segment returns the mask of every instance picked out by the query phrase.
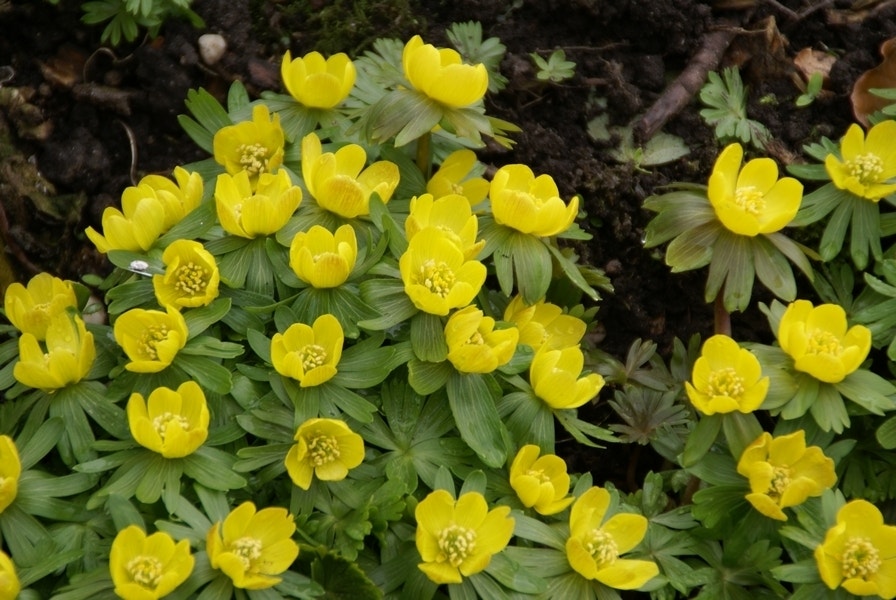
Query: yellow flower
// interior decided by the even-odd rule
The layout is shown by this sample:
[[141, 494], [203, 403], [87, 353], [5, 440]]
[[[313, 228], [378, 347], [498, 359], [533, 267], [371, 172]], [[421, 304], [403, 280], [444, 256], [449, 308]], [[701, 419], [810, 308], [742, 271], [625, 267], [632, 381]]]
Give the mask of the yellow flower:
[[190, 551], [189, 541], [185, 539], [176, 543], [168, 533], [158, 532], [148, 536], [141, 528], [135, 525], [131, 525], [118, 532], [112, 544], [109, 557], [109, 567], [116, 595], [125, 600], [152, 600], [164, 597], [172, 592], [188, 578], [194, 568], [195, 560]]
[[4, 552], [0, 551], [0, 600], [15, 600], [18, 596], [21, 589], [20, 583], [14, 565], [11, 560]]
[[347, 280], [355, 265], [358, 251], [355, 230], [351, 225], [346, 224], [339, 227], [334, 234], [322, 226], [314, 225], [306, 232], [298, 232], [290, 244], [290, 265], [298, 278], [316, 288], [331, 288], [340, 286]]
[[295, 485], [305, 490], [309, 489], [313, 476], [324, 481], [339, 481], [345, 478], [349, 470], [360, 465], [364, 458], [364, 446], [362, 437], [354, 432], [341, 420], [325, 418], [311, 418], [298, 427], [294, 438], [297, 442], [288, 452], [285, 459], [285, 465], [290, 476]]
[[214, 160], [224, 166], [227, 173], [234, 175], [242, 171], [247, 173], [253, 185], [261, 173], [274, 173], [283, 162], [285, 136], [280, 124], [279, 114], [275, 113], [271, 115], [267, 106], [259, 104], [253, 107], [252, 120], [224, 127], [216, 132], [213, 139]]
[[344, 53], [335, 54], [325, 59], [318, 51], [311, 52], [300, 58], [292, 59], [289, 49], [283, 57], [281, 65], [281, 77], [288, 92], [299, 102], [307, 107], [329, 109], [341, 103], [349, 95], [356, 78], [356, 70], [350, 58]]
[[475, 306], [468, 306], [451, 315], [444, 328], [445, 337], [448, 348], [447, 358], [458, 371], [468, 373], [489, 373], [510, 361], [517, 347], [519, 332], [513, 327], [495, 330], [495, 319], [486, 316]]
[[301, 323], [295, 323], [288, 328], [285, 333], [275, 333], [271, 343], [271, 359], [276, 370], [282, 375], [299, 381], [301, 387], [313, 387], [329, 381], [337, 372], [337, 366], [342, 354], [344, 339], [343, 329], [337, 318], [330, 314], [324, 314], [317, 318], [312, 326]]
[[194, 452], [204, 443], [208, 436], [209, 414], [205, 396], [199, 385], [192, 380], [183, 383], [175, 390], [165, 387], [157, 387], [145, 401], [141, 394], [135, 392], [131, 395], [127, 405], [127, 414], [130, 431], [135, 440], [142, 446], [162, 455], [166, 458], [181, 458]]
[[504, 311], [504, 320], [515, 324], [520, 331], [520, 343], [528, 345], [537, 351], [543, 346], [553, 349], [560, 349], [579, 344], [585, 333], [587, 326], [585, 322], [576, 317], [564, 313], [560, 307], [551, 303], [541, 300], [530, 306], [526, 305], [521, 295], [516, 295], [510, 302]]
[[530, 368], [530, 382], [537, 397], [554, 410], [570, 409], [580, 407], [596, 396], [606, 383], [600, 374], [592, 373], [581, 377], [584, 364], [584, 356], [579, 346], [570, 346], [560, 349], [551, 349], [546, 346], [535, 353]]
[[4, 303], [5, 313], [11, 324], [23, 333], [30, 333], [41, 342], [45, 339], [51, 316], [77, 306], [77, 299], [71, 282], [62, 280], [47, 273], [39, 273], [29, 280], [27, 287], [18, 282], [11, 283], [6, 291]]
[[256, 511], [255, 504], [247, 501], [230, 512], [223, 522], [216, 523], [208, 532], [206, 546], [211, 566], [222, 571], [232, 580], [235, 587], [246, 589], [263, 589], [271, 587], [280, 582], [281, 578], [276, 576], [289, 568], [298, 556], [300, 548], [291, 538], [296, 528], [294, 519], [284, 508], [270, 507]]
[[749, 479], [751, 491], [745, 498], [760, 512], [771, 518], [783, 521], [787, 519], [782, 509], [803, 503], [808, 497], [821, 495], [824, 490], [832, 486], [837, 480], [833, 460], [825, 456], [821, 448], [816, 446], [806, 447], [804, 430], [799, 430], [791, 434], [773, 437], [766, 431], [745, 449], [737, 465], [737, 472]]
[[490, 184], [487, 180], [481, 177], [469, 177], [477, 161], [476, 154], [470, 149], [460, 149], [448, 155], [427, 183], [426, 191], [437, 198], [452, 194], [458, 194], [464, 196], [471, 206], [475, 206], [484, 200], [488, 193]]
[[127, 370], [140, 373], [153, 373], [161, 371], [170, 365], [178, 352], [186, 343], [189, 332], [184, 318], [178, 310], [169, 306], [165, 312], [154, 310], [132, 309], [119, 316], [114, 323], [114, 336], [117, 342], [124, 350], [130, 361], [124, 366]]
[[190, 172], [179, 166], [174, 168], [173, 174], [175, 181], [159, 175], [148, 175], [142, 178], [136, 187], [128, 187], [123, 194], [123, 198], [133, 194], [138, 198], [142, 195], [155, 196], [163, 206], [165, 213], [164, 227], [166, 231], [181, 221], [184, 217], [201, 204], [204, 188], [203, 179], [198, 172]]
[[510, 484], [525, 507], [532, 507], [541, 515], [552, 515], [560, 512], [566, 508], [575, 500], [572, 496], [568, 497], [570, 482], [566, 464], [559, 456], [548, 454], [539, 457], [540, 447], [530, 444], [522, 447], [514, 458], [510, 471]]
[[515, 522], [509, 515], [510, 507], [500, 506], [490, 511], [484, 497], [476, 492], [465, 493], [456, 501], [446, 490], [436, 490], [428, 495], [415, 507], [416, 529], [416, 545], [423, 562], [417, 566], [436, 584], [461, 583], [463, 577], [479, 573], [489, 565], [491, 557], [504, 549], [512, 536]]
[[742, 413], [750, 413], [759, 408], [766, 396], [770, 381], [768, 377], [762, 377], [762, 370], [759, 362], [755, 355], [738, 345], [736, 341], [726, 335], [714, 335], [704, 342], [700, 357], [696, 360], [692, 372], [693, 383], [685, 382], [686, 392], [694, 406], [705, 415], [738, 411]]
[[425, 312], [443, 316], [448, 314], [451, 309], [467, 306], [478, 293], [485, 280], [486, 268], [481, 262], [474, 260], [466, 260], [463, 253], [444, 232], [432, 229], [431, 234], [415, 236], [409, 243], [406, 252], [400, 257], [399, 266], [406, 293], [417, 308]]
[[559, 196], [559, 191], [552, 177], [545, 174], [536, 177], [528, 166], [520, 164], [512, 164], [500, 168], [494, 175], [490, 187], [491, 209], [496, 222], [524, 233], [540, 237], [549, 237], [566, 231], [577, 216], [579, 199], [575, 195], [567, 206]]
[[18, 452], [15, 444], [11, 437], [4, 435], [0, 435], [0, 515], [15, 499], [17, 494], [19, 478], [21, 474], [21, 464]]
[[778, 179], [778, 167], [771, 158], [759, 158], [748, 161], [741, 169], [743, 150], [740, 144], [734, 143], [726, 147], [716, 160], [708, 185], [708, 197], [718, 218], [727, 229], [739, 235], [752, 236], [777, 232], [792, 221], [801, 205], [803, 185], [794, 178], [786, 177]]
[[371, 194], [376, 192], [382, 202], [388, 203], [400, 179], [399, 169], [394, 163], [387, 161], [378, 161], [365, 168], [367, 157], [365, 150], [357, 144], [349, 144], [332, 153], [322, 153], [322, 146], [319, 137], [313, 132], [302, 139], [302, 175], [306, 186], [310, 194], [322, 208], [346, 218], [370, 215], [369, 204]]
[[293, 184], [286, 170], [281, 170], [277, 174], [263, 173], [256, 178], [254, 188], [248, 172], [242, 171], [234, 175], [222, 174], [218, 176], [214, 193], [217, 213], [222, 228], [230, 234], [249, 239], [275, 233], [285, 225], [302, 201], [302, 190]]
[[841, 306], [834, 304], [825, 304], [815, 307], [808, 300], [797, 300], [789, 305], [780, 320], [777, 336], [781, 348], [795, 360], [794, 368], [824, 382], [837, 383], [858, 369], [869, 353], [872, 339], [871, 331], [863, 325], [856, 325], [848, 329], [846, 314]]
[[566, 543], [567, 558], [573, 569], [587, 579], [596, 580], [612, 588], [625, 590], [638, 589], [659, 573], [657, 565], [651, 561], [619, 558], [638, 545], [646, 534], [648, 522], [644, 516], [634, 514], [618, 513], [605, 520], [611, 498], [609, 492], [603, 488], [592, 487], [576, 500], [572, 507], [569, 523], [570, 527], [570, 536]]
[[437, 48], [430, 44], [425, 44], [419, 35], [415, 35], [405, 45], [402, 56], [404, 74], [413, 87], [435, 101], [452, 108], [462, 108], [473, 104], [481, 100], [488, 88], [488, 74], [484, 64], [469, 65], [463, 63], [460, 54], [455, 50], [447, 48]]
[[177, 308], [206, 306], [218, 296], [219, 290], [220, 274], [214, 257], [197, 241], [181, 239], [173, 242], [165, 249], [162, 258], [166, 268], [164, 274], [154, 275], [152, 279], [154, 291], [159, 304], [164, 307], [171, 306]]
[[478, 230], [478, 219], [472, 212], [470, 204], [464, 196], [452, 194], [435, 199], [431, 194], [424, 194], [411, 199], [410, 213], [405, 222], [406, 237], [409, 241], [420, 232], [429, 228], [434, 228], [443, 232], [464, 254], [466, 260], [475, 259], [485, 245], [485, 240], [476, 241]]
[[840, 150], [842, 161], [830, 153], [825, 160], [825, 167], [835, 186], [866, 199], [876, 202], [896, 191], [896, 184], [892, 181], [896, 174], [896, 154], [892, 150], [893, 142], [896, 137], [896, 123], [892, 120], [885, 120], [872, 127], [865, 138], [861, 126], [852, 124], [841, 141]]
[[879, 596], [886, 600], [896, 597], [896, 526], [885, 525], [880, 510], [866, 500], [853, 500], [841, 507], [836, 516], [836, 524], [827, 531], [824, 542], [815, 549], [814, 554], [822, 581], [832, 590], [840, 587], [857, 596]]
[[82, 380], [90, 371], [96, 354], [93, 335], [87, 330], [81, 317], [68, 311], [63, 311], [52, 316], [47, 330], [45, 350], [33, 334], [25, 333], [19, 338], [19, 360], [14, 367], [13, 374], [16, 380], [27, 386], [49, 392]]

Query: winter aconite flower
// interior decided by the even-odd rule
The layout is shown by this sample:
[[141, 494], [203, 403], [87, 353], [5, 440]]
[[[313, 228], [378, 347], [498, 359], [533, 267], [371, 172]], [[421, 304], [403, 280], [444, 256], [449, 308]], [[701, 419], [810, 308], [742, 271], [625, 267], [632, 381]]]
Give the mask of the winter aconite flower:
[[176, 390], [165, 387], [157, 387], [145, 401], [141, 394], [136, 392], [131, 395], [127, 405], [128, 424], [133, 437], [140, 445], [161, 455], [166, 458], [180, 458], [193, 453], [203, 444], [208, 436], [209, 414], [205, 396], [199, 385], [193, 381], [183, 382]]
[[260, 104], [253, 107], [252, 120], [223, 127], [216, 132], [213, 139], [213, 151], [215, 161], [224, 166], [227, 173], [233, 175], [244, 171], [248, 175], [253, 187], [261, 173], [274, 173], [280, 166], [283, 160], [285, 135], [281, 127], [279, 114], [275, 113], [271, 115], [267, 106]]
[[516, 295], [508, 304], [504, 313], [504, 320], [515, 324], [520, 332], [520, 343], [528, 345], [537, 351], [546, 345], [549, 349], [561, 349], [579, 344], [585, 333], [587, 326], [583, 320], [568, 314], [563, 314], [563, 310], [557, 305], [541, 300], [532, 305], [526, 305], [521, 295]]
[[476, 154], [472, 150], [466, 149], [460, 149], [448, 155], [427, 183], [426, 191], [437, 199], [452, 194], [456, 194], [464, 196], [471, 206], [475, 206], [484, 200], [489, 191], [489, 182], [484, 178], [470, 176], [477, 162]]
[[309, 489], [313, 477], [326, 481], [338, 481], [345, 478], [349, 470], [360, 465], [364, 457], [364, 446], [362, 437], [353, 432], [343, 420], [324, 418], [312, 418], [299, 425], [294, 438], [297, 443], [291, 447], [285, 459], [285, 464], [290, 477], [295, 485], [305, 490]]
[[714, 335], [704, 342], [701, 355], [695, 362], [692, 372], [692, 382], [685, 382], [686, 392], [695, 408], [705, 415], [738, 411], [742, 413], [750, 413], [756, 410], [765, 399], [770, 381], [768, 377], [762, 377], [761, 365], [755, 355], [740, 346], [730, 337], [723, 335]]
[[876, 203], [882, 198], [896, 192], [896, 184], [893, 180], [896, 175], [896, 154], [893, 150], [893, 144], [896, 137], [896, 121], [884, 120], [870, 129], [866, 138], [859, 124], [852, 124], [840, 143], [841, 159], [830, 153], [825, 160], [825, 167], [835, 186]]
[[253, 502], [244, 502], [229, 513], [223, 522], [216, 523], [207, 533], [206, 548], [211, 566], [224, 572], [232, 581], [234, 586], [243, 589], [265, 589], [278, 584], [282, 579], [276, 576], [285, 571], [292, 565], [299, 553], [298, 545], [291, 539], [296, 527], [294, 519], [284, 508], [272, 507], [257, 510]]
[[824, 304], [814, 307], [808, 300], [797, 300], [789, 305], [780, 320], [777, 336], [781, 348], [794, 359], [794, 368], [824, 382], [836, 384], [858, 369], [870, 351], [872, 339], [871, 331], [863, 325], [848, 326], [845, 310], [837, 304]]
[[555, 350], [545, 347], [537, 351], [530, 366], [530, 382], [536, 396], [553, 409], [561, 410], [580, 407], [596, 396], [606, 383], [600, 374], [592, 373], [581, 376], [584, 365], [584, 355], [577, 345]]
[[206, 306], [218, 296], [219, 290], [220, 274], [214, 257], [199, 242], [182, 239], [172, 242], [165, 250], [161, 258], [166, 267], [164, 274], [153, 275], [152, 282], [157, 300], [162, 307], [172, 306], [177, 308]]
[[727, 229], [737, 234], [751, 237], [761, 234], [778, 232], [793, 220], [801, 204], [803, 187], [796, 179], [788, 177], [778, 179], [778, 167], [771, 158], [758, 158], [749, 161], [741, 168], [744, 153], [740, 144], [734, 143], [726, 147], [716, 160], [708, 185], [708, 197], [718, 218]]
[[566, 464], [561, 457], [551, 454], [540, 455], [540, 448], [536, 445], [530, 444], [522, 447], [514, 459], [510, 469], [510, 484], [525, 507], [534, 507], [535, 511], [543, 515], [551, 515], [561, 512], [573, 502], [575, 498], [568, 496], [570, 483]]
[[344, 53], [335, 54], [325, 59], [319, 52], [313, 51], [300, 58], [292, 59], [291, 52], [287, 51], [283, 57], [281, 65], [281, 78], [289, 94], [306, 107], [328, 109], [335, 107], [349, 95], [356, 79], [356, 70], [350, 58]]
[[322, 226], [314, 225], [306, 232], [298, 232], [291, 242], [289, 254], [289, 263], [298, 278], [316, 288], [331, 288], [340, 286], [346, 281], [354, 268], [358, 252], [355, 230], [351, 225], [346, 224], [339, 227], [334, 234]]
[[0, 551], [0, 600], [15, 600], [18, 596], [21, 589], [21, 585], [17, 575], [15, 567], [10, 558], [2, 551]]
[[558, 188], [551, 175], [543, 174], [536, 177], [531, 168], [522, 164], [512, 164], [500, 168], [493, 177], [490, 188], [491, 207], [496, 222], [524, 233], [540, 237], [550, 237], [566, 231], [577, 216], [579, 199], [575, 195], [568, 205], [560, 198]]
[[34, 335], [25, 332], [19, 339], [19, 360], [12, 369], [15, 379], [26, 386], [50, 392], [80, 381], [89, 373], [96, 355], [93, 335], [87, 331], [84, 323], [80, 316], [67, 310], [52, 316], [46, 334], [46, 340], [43, 348]]
[[6, 291], [4, 302], [6, 317], [20, 332], [32, 334], [37, 340], [42, 341], [46, 338], [47, 329], [53, 315], [63, 312], [68, 308], [77, 308], [77, 299], [71, 282], [62, 280], [47, 273], [39, 273], [30, 279], [26, 286], [18, 282], [11, 283]]
[[21, 464], [17, 448], [12, 438], [6, 435], [0, 435], [0, 515], [14, 501], [18, 492], [18, 485], [21, 472]]
[[451, 314], [444, 328], [445, 339], [448, 346], [447, 358], [458, 371], [466, 373], [489, 373], [510, 361], [517, 348], [519, 332], [513, 327], [495, 330], [495, 319], [486, 316], [475, 306], [468, 306]]
[[275, 233], [281, 229], [291, 217], [302, 201], [302, 190], [292, 183], [287, 172], [281, 169], [277, 174], [263, 173], [253, 181], [245, 170], [234, 175], [222, 174], [218, 176], [214, 193], [218, 218], [223, 229], [233, 235], [250, 239]]
[[112, 544], [109, 557], [109, 568], [116, 595], [125, 600], [152, 600], [164, 597], [172, 592], [188, 578], [194, 568], [195, 560], [191, 554], [189, 541], [185, 539], [177, 542], [166, 532], [157, 532], [148, 536], [139, 526], [131, 525], [118, 532]]
[[832, 459], [824, 455], [822, 449], [816, 446], [806, 447], [804, 430], [799, 430], [791, 434], [774, 437], [766, 431], [743, 451], [737, 466], [737, 472], [749, 479], [751, 491], [746, 497], [756, 510], [771, 518], [782, 521], [787, 519], [782, 509], [803, 503], [809, 496], [819, 496], [826, 489], [832, 486], [837, 480]]
[[576, 500], [572, 507], [569, 521], [570, 536], [566, 543], [567, 559], [574, 570], [587, 579], [596, 580], [612, 588], [625, 590], [638, 589], [658, 574], [658, 566], [651, 561], [620, 558], [639, 544], [646, 534], [648, 522], [645, 517], [635, 514], [618, 513], [607, 519], [607, 512], [610, 506], [611, 497], [607, 489], [592, 487]]
[[465, 197], [457, 194], [451, 194], [435, 199], [429, 193], [411, 199], [410, 213], [405, 222], [406, 239], [410, 240], [420, 232], [432, 228], [440, 230], [463, 252], [466, 260], [475, 259], [485, 245], [485, 240], [476, 240], [478, 233], [478, 219], [472, 212], [470, 205]]
[[164, 176], [151, 174], [143, 177], [136, 187], [126, 188], [122, 195], [122, 200], [132, 195], [138, 198], [145, 196], [154, 196], [161, 204], [165, 213], [164, 227], [166, 231], [178, 223], [188, 214], [201, 204], [204, 190], [204, 184], [201, 175], [197, 172], [191, 172], [177, 165], [173, 171], [174, 181]]
[[442, 316], [446, 315], [453, 309], [467, 306], [478, 293], [485, 280], [486, 268], [480, 261], [466, 259], [463, 253], [446, 233], [435, 229], [429, 231], [427, 235], [417, 235], [409, 242], [407, 250], [400, 258], [399, 266], [406, 293], [417, 308], [425, 312]]
[[345, 218], [353, 218], [370, 214], [369, 205], [371, 194], [376, 193], [384, 204], [389, 201], [400, 179], [399, 169], [394, 163], [387, 161], [378, 161], [365, 168], [367, 157], [365, 150], [357, 144], [350, 144], [342, 147], [334, 153], [323, 153], [320, 138], [313, 132], [302, 139], [302, 175], [308, 191], [320, 207]]
[[469, 65], [463, 63], [460, 55], [456, 50], [448, 48], [437, 48], [430, 44], [425, 44], [419, 35], [415, 35], [405, 45], [402, 55], [404, 74], [414, 88], [439, 103], [452, 108], [462, 108], [475, 103], [482, 99], [488, 88], [488, 73], [484, 64]]
[[467, 492], [455, 501], [451, 494], [444, 490], [435, 490], [418, 503], [415, 509], [416, 528], [416, 545], [423, 562], [417, 566], [436, 584], [461, 583], [463, 577], [479, 573], [489, 565], [491, 557], [504, 549], [512, 536], [515, 522], [509, 515], [510, 508], [502, 505], [490, 511], [485, 498], [477, 492]]
[[836, 516], [836, 524], [827, 531], [823, 543], [815, 548], [814, 555], [822, 581], [832, 590], [841, 587], [855, 596], [878, 596], [887, 600], [896, 597], [896, 526], [885, 525], [880, 510], [867, 500], [853, 500], [841, 507]]
[[130, 361], [124, 366], [127, 370], [139, 373], [153, 373], [161, 371], [170, 365], [179, 351], [186, 343], [189, 333], [186, 321], [178, 310], [169, 306], [166, 312], [156, 310], [132, 309], [119, 316], [114, 323], [114, 336], [116, 341], [123, 349]]
[[337, 318], [329, 313], [316, 318], [312, 326], [302, 323], [294, 323], [283, 333], [277, 333], [273, 336], [271, 344], [271, 360], [278, 373], [299, 381], [301, 387], [313, 387], [329, 381], [337, 372], [337, 366], [342, 354], [344, 339], [343, 329]]

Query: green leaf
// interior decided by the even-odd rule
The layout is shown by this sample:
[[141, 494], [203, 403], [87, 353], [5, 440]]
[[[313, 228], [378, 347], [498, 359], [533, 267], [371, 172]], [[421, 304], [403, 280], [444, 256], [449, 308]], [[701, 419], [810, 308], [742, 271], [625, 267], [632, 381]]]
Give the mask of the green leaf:
[[517, 446], [521, 446], [525, 444], [537, 444], [545, 453], [555, 453], [555, 438], [554, 415], [550, 408], [531, 392], [520, 392], [506, 394], [498, 403], [497, 408]]
[[440, 316], [418, 311], [410, 320], [410, 336], [414, 353], [419, 360], [434, 363], [440, 363], [446, 359], [448, 351], [444, 333], [444, 325]]
[[819, 249], [819, 253], [823, 261], [829, 261], [838, 255], [842, 247], [853, 211], [852, 204], [858, 200], [853, 197], [848, 197], [834, 209], [827, 223], [820, 242]]
[[789, 302], [796, 298], [796, 282], [791, 268], [784, 255], [779, 252], [774, 244], [763, 236], [756, 236], [752, 243], [754, 265], [756, 277], [770, 290], [778, 297]]
[[423, 361], [416, 359], [411, 359], [408, 363], [408, 381], [411, 386], [418, 394], [425, 395], [431, 394], [446, 385], [449, 377], [456, 372], [452, 365], [446, 361], [435, 363]]
[[843, 381], [833, 384], [837, 391], [841, 394], [870, 412], [877, 415], [882, 415], [886, 412], [896, 408], [896, 388], [890, 382], [876, 374], [865, 369], [859, 369], [846, 377]]
[[449, 403], [461, 436], [486, 464], [493, 467], [502, 467], [507, 457], [509, 442], [509, 436], [497, 412], [494, 398], [483, 374], [464, 374], [455, 372], [448, 377], [447, 388]]
[[395, 279], [373, 279], [362, 282], [359, 287], [362, 300], [367, 304], [375, 307], [380, 316], [357, 323], [359, 327], [375, 331], [382, 331], [390, 328], [410, 318], [416, 313], [417, 309], [405, 292], [403, 281]]
[[181, 369], [204, 388], [222, 394], [229, 392], [232, 386], [231, 371], [225, 367], [211, 359], [201, 356], [193, 356], [181, 353], [175, 359], [176, 366]]
[[[208, 152], [213, 153], [212, 143], [213, 136], [219, 129], [234, 124], [227, 112], [215, 98], [202, 87], [197, 90], [188, 90], [187, 95], [186, 105], [205, 132], [199, 139], [193, 138], [199, 146]], [[187, 117], [180, 116], [179, 121]]]
[[376, 310], [359, 297], [356, 288], [350, 284], [345, 284], [341, 287], [324, 289], [307, 288], [299, 293], [292, 307], [295, 312], [299, 322], [311, 324], [319, 317], [325, 314], [330, 314], [336, 317], [342, 326], [346, 337], [355, 339], [361, 334], [357, 324], [368, 321], [376, 316]]
[[331, 380], [317, 387], [320, 394], [320, 409], [321, 415], [333, 418], [341, 418], [341, 412], [361, 423], [368, 423], [372, 421], [372, 416], [377, 410], [376, 406], [361, 396], [352, 391], [335, 384]]
[[762, 432], [762, 428], [758, 420], [752, 413], [745, 414], [736, 411], [722, 415], [723, 432], [731, 453], [735, 459], [739, 459], [745, 449], [759, 437]]
[[203, 307], [190, 309], [184, 312], [184, 318], [188, 326], [190, 339], [194, 338], [199, 334], [203, 332], [211, 325], [221, 320], [225, 314], [230, 311], [231, 305], [231, 298], [218, 298], [208, 305]]
[[[516, 285], [526, 304], [531, 305], [544, 298], [551, 283], [552, 271], [551, 256], [545, 244], [541, 239], [531, 235], [522, 233], [515, 233], [509, 238], [507, 243], [496, 250], [494, 258], [497, 267], [499, 260], [512, 260]], [[509, 295], [513, 288], [507, 290], [502, 283], [502, 291]]]
[[645, 209], [658, 211], [657, 215], [653, 217], [646, 227], [644, 244], [645, 248], [652, 248], [672, 239], [679, 235], [715, 219], [715, 212], [704, 193], [688, 190], [681, 190], [667, 193], [660, 196], [653, 196], [646, 199], [643, 205]]
[[540, 594], [545, 592], [547, 588], [546, 579], [537, 572], [523, 567], [514, 561], [504, 553], [500, 553], [493, 556], [491, 561], [486, 569], [486, 573], [490, 575], [497, 581], [510, 590], [527, 594]]
[[890, 450], [896, 448], [896, 416], [893, 416], [884, 421], [877, 429], [875, 433], [875, 437], [883, 449]]
[[862, 271], [868, 264], [869, 254], [879, 260], [882, 254], [880, 239], [880, 217], [879, 204], [862, 199], [854, 201], [851, 223], [850, 254], [857, 268]]
[[536, 519], [523, 514], [516, 513], [513, 515], [515, 523], [514, 530], [514, 535], [523, 539], [532, 541], [556, 550], [565, 551], [566, 537], [558, 530], [539, 519]]
[[38, 430], [26, 440], [17, 444], [19, 453], [19, 457], [22, 471], [26, 471], [39, 462], [56, 445], [63, 434], [65, 427], [64, 421], [60, 418], [51, 418], [42, 423]]
[[337, 373], [331, 381], [335, 384], [351, 389], [363, 389], [370, 388], [379, 384], [396, 368], [407, 361], [413, 355], [406, 343], [380, 347], [381, 339], [369, 338], [350, 347], [344, 351], [339, 363]]
[[672, 240], [667, 247], [665, 259], [667, 265], [671, 267], [674, 273], [700, 268], [710, 263], [713, 257], [713, 249], [723, 227], [714, 219], [681, 234]]
[[247, 340], [254, 353], [263, 361], [268, 364], [272, 364], [271, 355], [271, 339], [267, 337], [262, 333], [255, 330], [251, 329], [247, 331]]
[[368, 114], [364, 125], [369, 139], [379, 142], [395, 137], [394, 146], [400, 147], [430, 132], [442, 119], [443, 111], [437, 103], [416, 90], [401, 89], [390, 92], [369, 108]]
[[215, 448], [204, 446], [182, 460], [185, 474], [207, 488], [224, 491], [246, 487], [247, 483], [244, 478], [236, 474], [233, 468], [235, 460], [233, 456]]
[[562, 251], [551, 244], [544, 244], [551, 253], [564, 274], [576, 287], [589, 296], [593, 301], [600, 301], [600, 295], [588, 282], [583, 275], [578, 265], [567, 257]]
[[693, 431], [688, 435], [684, 450], [681, 457], [681, 463], [683, 467], [687, 468], [695, 465], [709, 450], [715, 441], [722, 427], [722, 419], [721, 415], [703, 415], [697, 423]]
[[802, 227], [820, 220], [851, 197], [851, 195], [838, 188], [831, 182], [803, 197], [798, 213], [789, 225], [793, 227]]

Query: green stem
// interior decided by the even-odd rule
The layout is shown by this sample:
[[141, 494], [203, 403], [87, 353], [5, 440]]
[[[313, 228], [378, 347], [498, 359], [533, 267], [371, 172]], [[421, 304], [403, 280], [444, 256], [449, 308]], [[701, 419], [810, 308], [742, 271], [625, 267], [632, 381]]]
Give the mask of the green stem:
[[427, 180], [431, 175], [431, 133], [428, 132], [417, 139], [417, 144], [416, 163], [422, 174]]

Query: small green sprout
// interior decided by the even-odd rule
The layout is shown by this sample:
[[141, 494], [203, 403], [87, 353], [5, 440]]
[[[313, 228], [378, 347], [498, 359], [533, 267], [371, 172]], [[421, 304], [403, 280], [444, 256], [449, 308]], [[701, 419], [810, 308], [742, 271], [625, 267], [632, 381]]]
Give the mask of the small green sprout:
[[751, 144], [758, 149], [762, 149], [770, 136], [768, 129], [761, 123], [748, 118], [746, 109], [747, 99], [747, 91], [736, 68], [729, 67], [724, 69], [721, 76], [715, 72], [710, 72], [707, 81], [701, 89], [699, 94], [700, 100], [708, 107], [701, 110], [700, 114], [709, 125], [715, 126], [715, 137], [726, 143], [737, 140]]
[[453, 23], [445, 33], [452, 44], [469, 64], [482, 63], [487, 69], [489, 76], [489, 91], [495, 93], [503, 89], [507, 83], [507, 79], [500, 72], [499, 67], [507, 49], [496, 36], [488, 38], [483, 41], [482, 25], [478, 22]]
[[797, 98], [795, 103], [797, 107], [806, 107], [813, 103], [822, 89], [823, 81], [823, 75], [819, 72], [815, 72], [808, 78], [806, 91]]
[[174, 17], [186, 18], [197, 28], [205, 27], [203, 20], [189, 8], [192, 0], [95, 0], [83, 3], [82, 8], [84, 12], [81, 20], [87, 24], [97, 24], [109, 21], [101, 34], [101, 40], [116, 46], [123, 40], [130, 42], [137, 38], [141, 28], [146, 29], [150, 36], [155, 36], [165, 20]]
[[557, 49], [552, 52], [546, 60], [536, 52], [530, 53], [530, 57], [538, 68], [537, 79], [541, 81], [549, 81], [555, 83], [559, 83], [574, 76], [576, 63], [566, 60], [565, 52], [561, 49]]

